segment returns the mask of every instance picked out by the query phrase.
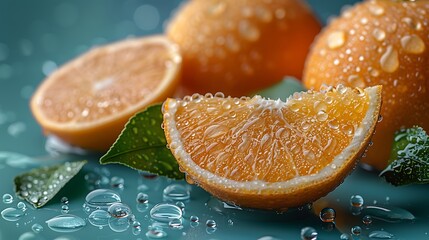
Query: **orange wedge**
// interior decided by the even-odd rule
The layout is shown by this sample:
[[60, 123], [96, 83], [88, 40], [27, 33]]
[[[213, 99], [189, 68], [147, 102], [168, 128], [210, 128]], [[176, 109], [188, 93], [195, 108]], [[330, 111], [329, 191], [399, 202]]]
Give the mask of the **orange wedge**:
[[36, 119], [40, 123], [46, 134], [53, 134], [74, 145], [93, 150], [105, 151], [111, 146], [123, 128], [128, 119], [137, 112], [150, 104], [163, 101], [168, 97], [173, 95], [180, 78], [181, 62], [181, 56], [175, 44], [161, 36], [151, 36], [143, 38], [127, 40], [94, 49], [63, 66], [43, 81], [31, 99], [31, 109]]
[[225, 97], [221, 94], [201, 96], [197, 94], [180, 99], [167, 99], [163, 106], [164, 128], [168, 144], [180, 167], [186, 174], [189, 182], [194, 182], [215, 196], [225, 201], [245, 207], [265, 209], [283, 209], [299, 206], [313, 201], [325, 195], [339, 185], [354, 167], [366, 148], [375, 129], [381, 106], [381, 87], [377, 86], [364, 89], [352, 89], [340, 85], [335, 88], [329, 87], [317, 92], [312, 91], [295, 94], [286, 101], [265, 99], [259, 96], [238, 98]]

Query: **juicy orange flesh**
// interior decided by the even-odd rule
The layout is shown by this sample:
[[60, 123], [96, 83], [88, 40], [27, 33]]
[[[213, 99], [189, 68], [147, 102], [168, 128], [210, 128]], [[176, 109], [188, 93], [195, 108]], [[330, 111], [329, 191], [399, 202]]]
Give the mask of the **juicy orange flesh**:
[[321, 169], [330, 164], [335, 156], [339, 154], [350, 142], [355, 132], [358, 130], [368, 108], [368, 97], [365, 93], [348, 90], [342, 93], [338, 91], [324, 93], [298, 94], [281, 107], [261, 98], [208, 98], [194, 95], [194, 99], [186, 99], [178, 101], [179, 106], [175, 116], [176, 124], [186, 151], [197, 165], [219, 176], [238, 181], [262, 180], [268, 182], [274, 182], [285, 181], [300, 176], [317, 173]]
[[123, 110], [143, 100], [155, 90], [164, 77], [168, 62], [172, 60], [165, 46], [159, 43], [147, 43], [140, 48], [134, 47], [124, 47], [106, 55], [106, 49], [96, 52], [90, 52], [84, 64], [75, 64], [67, 71], [58, 73], [61, 81], [57, 81], [46, 89], [44, 99], [40, 104], [46, 117], [54, 121], [63, 123], [72, 122], [90, 122]]

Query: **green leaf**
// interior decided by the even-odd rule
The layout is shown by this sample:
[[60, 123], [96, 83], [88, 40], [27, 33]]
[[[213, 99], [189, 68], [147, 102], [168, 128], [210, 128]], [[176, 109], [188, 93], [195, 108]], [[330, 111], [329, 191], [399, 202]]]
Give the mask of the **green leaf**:
[[394, 185], [419, 184], [429, 183], [429, 137], [421, 127], [412, 127], [414, 128], [405, 129], [398, 131], [395, 135], [394, 142], [388, 167], [379, 174], [383, 177], [389, 182]]
[[83, 161], [67, 162], [57, 165], [33, 169], [30, 171], [22, 174], [15, 177], [14, 181], [15, 185], [15, 191], [18, 196], [31, 204], [36, 208], [39, 208], [43, 206], [55, 196], [82, 168], [88, 161], [84, 160]]
[[113, 163], [122, 164], [131, 168], [176, 179], [183, 179], [184, 175], [179, 169], [178, 163], [172, 154], [170, 150], [166, 147], [167, 143], [163, 129], [161, 128], [162, 120], [161, 104], [156, 104], [130, 118], [124, 129], [116, 141], [107, 153], [100, 158], [100, 164], [106, 164]]
[[294, 78], [290, 77], [285, 77], [283, 80], [276, 84], [267, 88], [258, 91], [256, 94], [267, 98], [276, 99], [280, 99], [284, 101], [291, 95], [295, 92], [300, 92], [305, 90], [304, 86], [301, 83], [301, 82]]

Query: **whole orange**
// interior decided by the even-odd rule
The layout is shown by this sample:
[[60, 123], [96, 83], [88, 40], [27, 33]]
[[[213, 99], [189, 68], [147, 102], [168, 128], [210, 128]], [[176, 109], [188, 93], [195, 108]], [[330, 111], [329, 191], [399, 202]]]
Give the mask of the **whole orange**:
[[224, 0], [194, 0], [186, 3], [179, 11], [168, 26], [167, 35], [181, 47], [183, 58], [183, 74], [182, 83], [187, 92], [212, 93], [219, 91], [229, 95], [241, 96], [270, 85], [279, 81], [286, 75], [294, 76], [300, 79], [309, 47], [315, 36], [320, 30], [320, 25], [306, 3], [300, 0], [236, 0], [232, 1]]
[[318, 89], [321, 84], [333, 85], [342, 84], [361, 88], [374, 85], [383, 85], [383, 104], [381, 113], [383, 120], [377, 127], [376, 133], [373, 138], [373, 144], [363, 161], [378, 169], [382, 169], [386, 166], [392, 147], [394, 132], [400, 129], [418, 125], [429, 131], [429, 54], [428, 50], [429, 42], [429, 0], [411, 1], [383, 0], [373, 0], [359, 3], [343, 12], [341, 16], [331, 22], [317, 38], [307, 60], [303, 80], [306, 87]]

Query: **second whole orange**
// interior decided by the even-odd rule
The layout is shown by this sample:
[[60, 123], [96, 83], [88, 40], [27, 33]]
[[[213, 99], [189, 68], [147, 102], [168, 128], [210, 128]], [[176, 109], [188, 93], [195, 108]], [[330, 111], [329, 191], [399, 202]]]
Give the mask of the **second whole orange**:
[[207, 0], [203, 1], [189, 1], [181, 8], [168, 27], [167, 35], [181, 47], [183, 58], [183, 71], [182, 86], [190, 93], [222, 92], [227, 95], [240, 96], [247, 95], [261, 88], [269, 86], [280, 81], [286, 75], [301, 78], [304, 62], [310, 45], [321, 27], [307, 4], [300, 0]]

